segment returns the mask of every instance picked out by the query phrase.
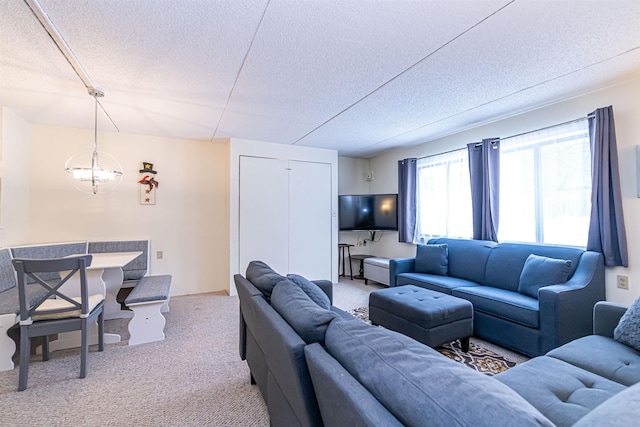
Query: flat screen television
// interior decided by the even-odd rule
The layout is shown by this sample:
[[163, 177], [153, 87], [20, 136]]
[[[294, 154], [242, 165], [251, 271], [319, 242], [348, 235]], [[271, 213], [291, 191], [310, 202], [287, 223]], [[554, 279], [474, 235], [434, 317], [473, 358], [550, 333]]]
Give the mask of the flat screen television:
[[363, 231], [394, 230], [398, 230], [397, 207], [397, 194], [375, 194], [371, 195], [339, 195], [339, 229], [343, 231]]

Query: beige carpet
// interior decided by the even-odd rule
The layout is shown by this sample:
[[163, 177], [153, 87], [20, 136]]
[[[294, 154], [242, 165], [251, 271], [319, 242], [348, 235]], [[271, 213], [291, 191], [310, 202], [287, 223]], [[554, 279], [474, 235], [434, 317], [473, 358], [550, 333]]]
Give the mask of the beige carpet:
[[[266, 406], [257, 387], [250, 385], [247, 365], [238, 356], [238, 298], [212, 294], [202, 294], [195, 296], [173, 297], [170, 304], [172, 310], [166, 314], [165, 341], [129, 347], [122, 344], [107, 345], [104, 352], [90, 351], [87, 378], [78, 379], [80, 362], [79, 349], [53, 352], [49, 362], [42, 362], [39, 355], [31, 358], [28, 389], [17, 393], [18, 368], [0, 373], [0, 426], [269, 426]], [[108, 332], [125, 332], [126, 323], [120, 320], [105, 322]]]

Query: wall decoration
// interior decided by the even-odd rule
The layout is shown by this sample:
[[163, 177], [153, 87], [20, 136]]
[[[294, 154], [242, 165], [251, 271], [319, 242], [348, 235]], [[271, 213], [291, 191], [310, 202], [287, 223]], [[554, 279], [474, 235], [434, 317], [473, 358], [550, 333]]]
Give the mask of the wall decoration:
[[153, 169], [153, 163], [143, 162], [143, 169], [138, 171], [145, 174], [142, 179], [137, 182], [141, 184], [140, 189], [140, 204], [145, 205], [155, 205], [156, 201], [156, 193], [159, 183], [154, 176], [158, 172]]

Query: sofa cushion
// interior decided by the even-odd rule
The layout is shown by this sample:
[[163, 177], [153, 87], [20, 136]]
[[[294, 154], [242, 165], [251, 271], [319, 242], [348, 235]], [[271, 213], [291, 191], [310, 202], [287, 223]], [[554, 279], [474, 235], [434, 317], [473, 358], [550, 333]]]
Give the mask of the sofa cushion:
[[481, 286], [477, 283], [455, 277], [435, 275], [420, 273], [401, 273], [396, 278], [396, 286], [409, 285], [413, 285], [448, 294], [451, 294], [452, 290], [453, 289], [461, 287], [470, 287]]
[[512, 243], [501, 243], [492, 250], [486, 264], [486, 272], [484, 280], [481, 284], [511, 290], [517, 292], [521, 274], [526, 260], [532, 254], [546, 257], [573, 261], [569, 277], [572, 276], [584, 251], [580, 249], [548, 245]]
[[496, 316], [534, 328], [539, 328], [539, 300], [514, 292], [488, 286], [477, 286], [479, 287], [457, 288], [452, 291], [452, 295], [458, 297], [463, 298], [471, 302], [475, 310]]
[[309, 297], [312, 300], [321, 307], [327, 310], [329, 310], [331, 306], [331, 303], [327, 295], [321, 290], [319, 286], [302, 276], [294, 274], [288, 274], [287, 279], [299, 286]]
[[539, 256], [532, 253], [526, 260], [519, 279], [518, 292], [537, 299], [539, 288], [556, 284], [561, 284], [566, 282], [571, 271], [572, 264], [572, 260], [563, 260]]
[[439, 238], [429, 240], [428, 244], [447, 244], [448, 248], [448, 275], [454, 277], [483, 284], [484, 280], [486, 263], [491, 252], [498, 244], [490, 241], [459, 239]]
[[629, 347], [608, 337], [597, 335], [590, 335], [570, 342], [547, 353], [546, 356], [553, 357], [584, 369], [626, 386], [630, 386], [640, 382], [640, 353]]
[[332, 322], [327, 330], [325, 342], [327, 351], [403, 424], [409, 426], [440, 425], [494, 425], [497, 419], [504, 425], [551, 425], [549, 421], [517, 394], [493, 378], [470, 369], [399, 333], [358, 322], [337, 320]]
[[606, 400], [627, 388], [622, 385], [557, 359], [544, 356], [540, 356], [521, 364], [493, 377], [502, 382], [518, 393], [558, 426], [570, 426]]
[[285, 279], [277, 284], [273, 289], [271, 297], [271, 305], [298, 334], [307, 344], [316, 342], [324, 344], [326, 330], [329, 323], [335, 318], [341, 317], [336, 313], [320, 307], [313, 301], [309, 297], [300, 287], [289, 280]]
[[418, 244], [417, 247], [414, 268], [416, 273], [423, 273], [446, 276], [448, 272], [448, 244], [432, 244], [422, 245]]
[[640, 351], [640, 296], [634, 302], [626, 311], [621, 318], [618, 324], [614, 330], [614, 339], [635, 349], [636, 350]]
[[257, 288], [264, 294], [265, 298], [269, 301], [273, 289], [277, 283], [285, 279], [285, 277], [275, 272], [265, 263], [261, 261], [251, 261], [247, 267], [246, 278]]
[[611, 427], [626, 427], [635, 425], [640, 417], [640, 384], [630, 387], [610, 398], [590, 412], [576, 423], [573, 427], [600, 427], [604, 426]]

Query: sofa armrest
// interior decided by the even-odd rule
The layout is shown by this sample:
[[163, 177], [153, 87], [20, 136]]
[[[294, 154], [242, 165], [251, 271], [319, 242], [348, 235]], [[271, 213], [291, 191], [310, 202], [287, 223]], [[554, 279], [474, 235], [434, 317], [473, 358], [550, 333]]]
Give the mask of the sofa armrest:
[[596, 303], [593, 310], [593, 335], [600, 335], [613, 338], [614, 330], [618, 324], [622, 315], [626, 312], [627, 308], [626, 306], [604, 301]]
[[593, 330], [593, 308], [596, 303], [605, 299], [604, 263], [602, 254], [590, 251], [585, 251], [580, 258], [577, 268], [569, 281], [564, 284], [541, 287], [539, 293], [539, 315], [541, 339], [541, 354], [575, 339], [591, 334]]
[[323, 292], [327, 295], [329, 299], [331, 304], [333, 304], [333, 284], [331, 281], [327, 280], [314, 280], [312, 282], [319, 286]]
[[410, 258], [397, 258], [389, 260], [389, 286], [392, 287], [397, 286], [396, 281], [396, 276], [403, 273], [413, 272], [415, 268], [415, 257]]

